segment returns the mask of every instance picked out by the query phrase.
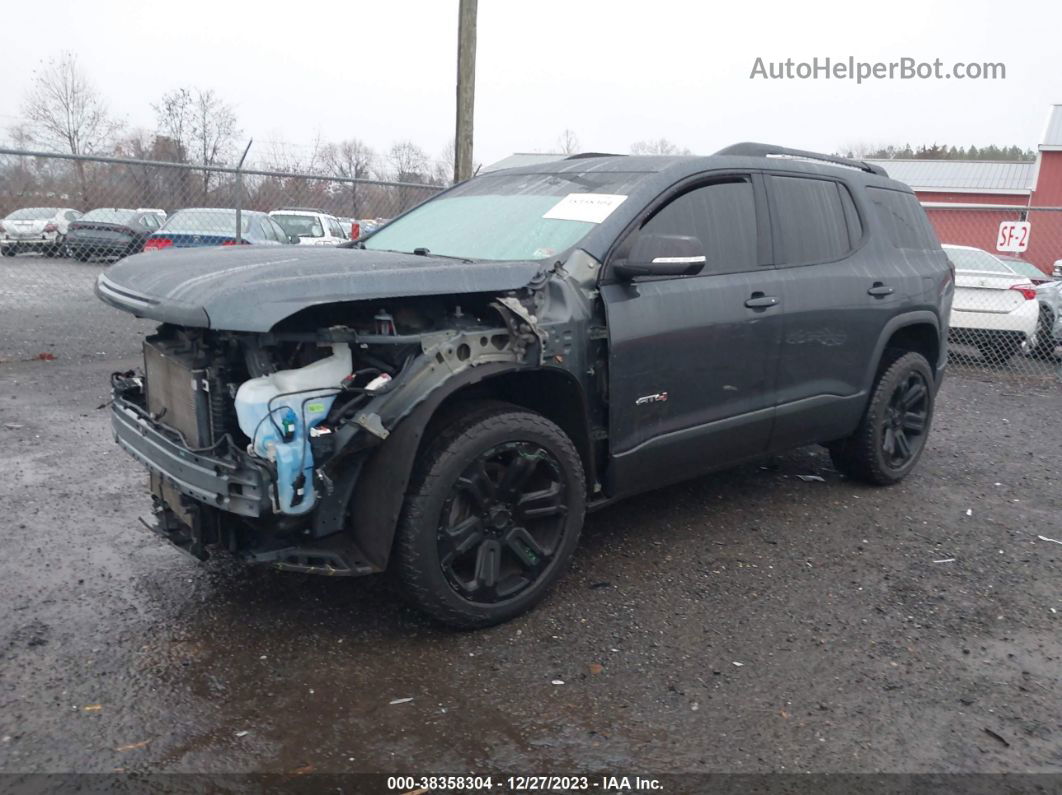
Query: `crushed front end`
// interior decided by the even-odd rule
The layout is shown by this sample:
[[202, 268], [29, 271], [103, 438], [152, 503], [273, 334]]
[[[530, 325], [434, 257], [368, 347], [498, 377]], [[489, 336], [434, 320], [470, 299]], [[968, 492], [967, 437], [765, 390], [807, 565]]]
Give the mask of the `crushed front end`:
[[154, 514], [153, 530], [200, 561], [223, 549], [248, 562], [311, 573], [357, 575], [381, 571], [385, 562], [359, 548], [349, 528], [350, 499], [363, 464], [397, 424], [448, 379], [468, 368], [490, 363], [513, 365], [541, 360], [542, 345], [517, 298], [465, 297], [461, 305], [442, 299], [404, 299], [400, 302], [310, 310], [269, 333], [230, 332], [165, 324], [143, 343], [144, 371], [113, 374], [112, 424], [118, 444], [147, 467]]

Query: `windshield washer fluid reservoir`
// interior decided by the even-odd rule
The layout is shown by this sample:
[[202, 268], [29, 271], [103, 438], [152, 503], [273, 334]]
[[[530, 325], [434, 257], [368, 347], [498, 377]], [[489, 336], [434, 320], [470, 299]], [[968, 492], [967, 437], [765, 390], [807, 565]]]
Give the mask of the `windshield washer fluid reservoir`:
[[340, 382], [352, 372], [352, 358], [348, 343], [332, 344], [332, 355], [300, 368], [281, 371], [245, 381], [237, 390], [235, 404], [239, 427], [251, 439], [250, 452], [274, 462], [277, 470], [277, 495], [280, 511], [289, 514], [302, 514], [311, 510], [316, 500], [313, 483], [313, 457], [308, 438], [309, 430], [326, 417], [339, 390]]

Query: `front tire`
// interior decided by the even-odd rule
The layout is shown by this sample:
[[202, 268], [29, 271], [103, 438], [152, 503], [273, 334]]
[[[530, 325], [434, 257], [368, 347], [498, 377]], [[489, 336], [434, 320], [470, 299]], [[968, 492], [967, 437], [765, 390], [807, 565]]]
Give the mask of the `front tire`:
[[557, 425], [540, 415], [506, 404], [491, 403], [470, 409], [445, 427], [429, 444], [416, 467], [396, 535], [397, 572], [405, 594], [418, 607], [444, 623], [460, 628], [486, 627], [511, 619], [537, 603], [563, 573], [577, 544], [585, 512], [585, 481], [581, 459], [573, 443]]
[[854, 435], [829, 446], [831, 457], [837, 469], [852, 478], [876, 485], [889, 485], [899, 482], [913, 469], [921, 455], [931, 426], [935, 395], [933, 373], [927, 360], [918, 352], [898, 354], [879, 374], [862, 420]]

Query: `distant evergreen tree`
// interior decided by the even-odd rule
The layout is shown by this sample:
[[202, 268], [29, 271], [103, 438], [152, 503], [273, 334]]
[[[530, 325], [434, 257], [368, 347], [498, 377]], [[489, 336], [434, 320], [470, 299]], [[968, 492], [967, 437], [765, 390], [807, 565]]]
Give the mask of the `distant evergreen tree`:
[[[930, 145], [922, 144], [915, 149], [908, 143], [901, 147], [894, 145], [887, 145], [863, 155], [865, 159], [925, 159], [991, 161], [1033, 161], [1036, 157], [1035, 150], [1023, 148], [1015, 145], [1005, 146], [991, 145], [980, 147], [973, 145], [967, 147], [942, 145], [935, 143]], [[852, 157], [850, 150], [846, 155]]]

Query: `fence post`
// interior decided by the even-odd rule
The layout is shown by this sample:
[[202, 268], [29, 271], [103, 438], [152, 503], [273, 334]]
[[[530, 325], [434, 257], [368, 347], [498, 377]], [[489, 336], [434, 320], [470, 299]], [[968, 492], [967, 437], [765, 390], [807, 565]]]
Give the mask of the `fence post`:
[[251, 146], [253, 139], [249, 139], [248, 143], [236, 167], [234, 204], [236, 212], [236, 220], [235, 241], [238, 246], [242, 241], [242, 196], [243, 192], [242, 173], [243, 164]]

